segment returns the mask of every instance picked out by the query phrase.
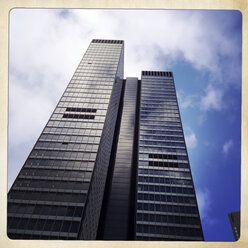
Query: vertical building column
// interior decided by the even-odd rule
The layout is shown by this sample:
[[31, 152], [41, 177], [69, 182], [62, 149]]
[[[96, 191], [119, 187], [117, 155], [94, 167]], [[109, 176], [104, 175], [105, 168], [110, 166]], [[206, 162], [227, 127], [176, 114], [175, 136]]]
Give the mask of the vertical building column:
[[127, 78], [125, 88], [123, 103], [123, 109], [120, 127], [118, 144], [113, 172], [111, 185], [107, 203], [107, 207], [103, 230], [103, 240], [128, 240], [129, 238], [130, 218], [132, 218], [132, 213], [133, 209], [130, 210], [132, 170], [133, 162], [134, 151], [138, 149], [134, 145], [136, 112], [136, 108], [138, 84], [138, 78]]

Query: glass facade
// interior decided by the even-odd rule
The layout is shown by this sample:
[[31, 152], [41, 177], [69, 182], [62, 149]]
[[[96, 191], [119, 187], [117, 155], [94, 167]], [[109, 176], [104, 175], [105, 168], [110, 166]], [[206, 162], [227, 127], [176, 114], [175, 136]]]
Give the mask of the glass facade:
[[135, 151], [134, 142], [135, 136], [136, 116], [137, 91], [138, 89], [138, 78], [127, 78], [125, 82], [125, 87], [124, 94], [122, 115], [121, 119], [118, 143], [116, 153], [114, 168], [110, 184], [110, 192], [108, 196], [107, 210], [105, 214], [104, 231], [102, 239], [107, 240], [126, 240], [131, 239], [129, 230], [131, 225], [130, 220], [132, 218], [131, 209], [131, 203], [132, 199], [131, 196], [132, 188], [131, 188], [133, 160]]
[[137, 199], [136, 222], [136, 240], [203, 240], [202, 230], [191, 173], [183, 132], [177, 100], [173, 76], [171, 72], [148, 71], [143, 71], [141, 81], [140, 119], [139, 142], [138, 178]]
[[93, 40], [87, 50], [63, 95], [13, 185], [8, 195], [8, 234], [9, 238], [33, 239], [95, 239], [99, 214], [101, 207], [103, 192], [113, 139], [113, 133], [118, 111], [123, 78], [124, 41], [102, 40]]
[[59, 102], [17, 177], [8, 194], [8, 214], [7, 228], [8, 236], [13, 239], [69, 239], [92, 240], [100, 239], [109, 240], [189, 240], [202, 241], [203, 237], [201, 225], [195, 193], [177, 100], [173, 76], [171, 72], [143, 71], [141, 79], [135, 78], [123, 79], [124, 63], [124, 40], [103, 40], [93, 39]]

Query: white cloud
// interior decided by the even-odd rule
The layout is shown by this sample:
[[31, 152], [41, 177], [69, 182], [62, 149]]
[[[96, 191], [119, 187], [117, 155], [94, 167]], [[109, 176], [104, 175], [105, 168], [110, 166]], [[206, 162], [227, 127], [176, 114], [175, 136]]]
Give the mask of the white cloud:
[[225, 155], [227, 155], [232, 147], [233, 147], [233, 140], [231, 139], [227, 141], [223, 144], [222, 151]]
[[196, 147], [197, 145], [197, 139], [195, 133], [191, 133], [191, 134], [185, 136], [185, 137], [187, 148], [192, 149]]
[[196, 190], [197, 201], [201, 218], [203, 220], [209, 218], [209, 214], [211, 210], [212, 205], [212, 201], [210, 192], [207, 188], [203, 188], [203, 189]]
[[199, 100], [199, 96], [194, 94], [188, 94], [186, 93], [181, 89], [180, 88], [178, 92], [177, 90], [177, 96], [179, 104], [180, 109], [184, 109], [192, 107], [195, 107], [197, 104]]
[[201, 109], [205, 111], [211, 110], [211, 109], [219, 111], [223, 109], [224, 108], [223, 97], [223, 91], [220, 90], [211, 85], [208, 85], [207, 90], [206, 88], [205, 95], [202, 97], [201, 102]]

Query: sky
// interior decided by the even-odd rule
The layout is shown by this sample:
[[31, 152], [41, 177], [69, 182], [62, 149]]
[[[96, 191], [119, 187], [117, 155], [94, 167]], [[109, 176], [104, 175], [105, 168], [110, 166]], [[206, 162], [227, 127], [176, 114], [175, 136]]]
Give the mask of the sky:
[[9, 189], [24, 163], [48, 120], [92, 39], [121, 39], [125, 40], [124, 57], [124, 71], [125, 77], [141, 77], [141, 70], [152, 70], [173, 71], [182, 121], [197, 198], [205, 241], [234, 241], [227, 213], [240, 210], [241, 98], [241, 69], [242, 15], [239, 11], [181, 10], [138, 10], [28, 9], [12, 9], [10, 13], [9, 84], [8, 165], [8, 189]]

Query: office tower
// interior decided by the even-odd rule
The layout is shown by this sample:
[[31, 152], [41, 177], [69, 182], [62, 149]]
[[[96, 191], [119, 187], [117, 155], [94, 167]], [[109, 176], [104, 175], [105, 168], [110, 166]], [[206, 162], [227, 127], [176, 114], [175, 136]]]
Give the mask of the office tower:
[[240, 211], [235, 211], [237, 212], [232, 212], [229, 214], [228, 215], [229, 219], [232, 229], [234, 237], [236, 241], [240, 238]]
[[202, 230], [182, 127], [172, 72], [143, 71], [141, 78], [123, 78], [124, 56], [124, 42], [120, 40], [95, 40], [91, 43], [58, 104], [8, 194], [8, 234], [11, 239], [39, 239], [128, 240], [203, 240]]
[[203, 236], [196, 199], [185, 142], [177, 100], [173, 76], [171, 72], [147, 71], [143, 71], [141, 81], [140, 117], [138, 174], [136, 234], [136, 239], [141, 240], [203, 240]]
[[56, 108], [25, 163], [11, 189], [8, 196], [8, 234], [10, 238], [59, 239], [95, 239], [96, 235], [103, 194], [112, 146], [116, 119], [118, 112], [123, 80], [124, 50], [124, 42], [109, 40], [93, 40], [87, 50]]

